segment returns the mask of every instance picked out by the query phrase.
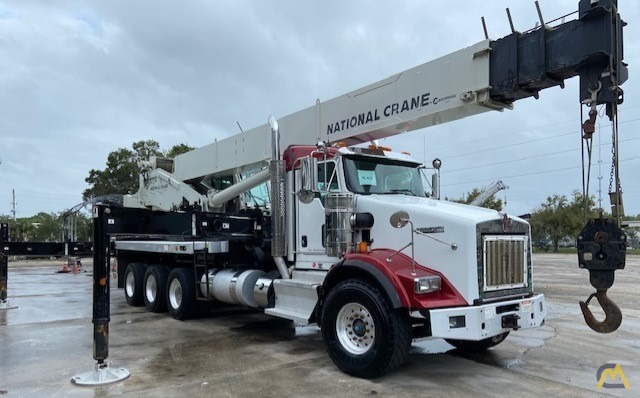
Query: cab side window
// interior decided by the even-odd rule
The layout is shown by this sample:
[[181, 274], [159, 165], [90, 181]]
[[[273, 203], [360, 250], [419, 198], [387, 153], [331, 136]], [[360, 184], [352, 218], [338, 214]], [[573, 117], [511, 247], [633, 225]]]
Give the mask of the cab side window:
[[335, 169], [336, 165], [334, 161], [328, 161], [325, 163], [318, 163], [318, 183], [317, 188], [320, 193], [320, 198], [324, 206], [324, 199], [329, 191], [335, 191], [339, 189], [338, 180]]

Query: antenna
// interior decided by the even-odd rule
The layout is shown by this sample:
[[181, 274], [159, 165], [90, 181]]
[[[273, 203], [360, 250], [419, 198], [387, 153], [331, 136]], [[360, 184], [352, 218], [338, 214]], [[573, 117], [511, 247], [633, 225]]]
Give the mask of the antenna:
[[241, 133], [245, 133], [244, 132], [241, 126], [237, 120], [236, 122], [241, 132]]
[[485, 38], [487, 41], [489, 38], [487, 28], [484, 16], [482, 16], [481, 19], [483, 29]]

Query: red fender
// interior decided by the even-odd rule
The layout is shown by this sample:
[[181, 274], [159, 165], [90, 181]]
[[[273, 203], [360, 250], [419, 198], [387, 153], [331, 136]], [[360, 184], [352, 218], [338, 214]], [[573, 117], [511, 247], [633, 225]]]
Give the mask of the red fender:
[[[411, 310], [430, 309], [450, 307], [467, 306], [468, 304], [457, 290], [441, 273], [416, 263], [415, 268], [415, 275], [411, 275], [411, 258], [401, 253], [388, 249], [376, 249], [366, 253], [353, 253], [345, 254], [343, 261], [333, 267], [350, 266], [355, 266], [359, 268], [364, 268], [360, 264], [366, 264], [379, 271], [375, 276], [389, 294], [390, 285], [398, 295], [390, 298], [395, 307], [404, 307]], [[436, 292], [417, 295], [414, 291], [414, 278], [434, 275], [441, 277], [441, 289]], [[380, 280], [381, 273], [387, 281]], [[390, 262], [386, 260], [395, 253]]]

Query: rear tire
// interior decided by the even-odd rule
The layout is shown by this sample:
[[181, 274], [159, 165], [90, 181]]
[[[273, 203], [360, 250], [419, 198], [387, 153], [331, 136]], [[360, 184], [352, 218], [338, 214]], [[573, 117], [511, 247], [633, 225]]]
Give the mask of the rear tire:
[[144, 302], [148, 311], [156, 313], [165, 312], [167, 311], [166, 289], [169, 271], [164, 266], [158, 265], [148, 266], [144, 276], [143, 291]]
[[445, 339], [445, 341], [453, 346], [458, 350], [462, 352], [466, 352], [473, 353], [482, 352], [503, 342], [509, 334], [509, 331], [501, 334], [485, 339], [478, 341], [459, 340], [449, 339]]
[[352, 279], [339, 283], [328, 294], [323, 308], [321, 324], [322, 336], [328, 353], [335, 365], [345, 373], [362, 378], [373, 378], [381, 376], [396, 369], [406, 362], [411, 344], [411, 327], [407, 315], [391, 307], [391, 306], [377, 287], [361, 280]]
[[197, 312], [197, 306], [195, 284], [195, 275], [193, 269], [183, 268], [175, 268], [169, 274], [166, 286], [166, 302], [168, 311], [174, 319], [181, 320], [185, 320], [194, 316]]
[[143, 293], [143, 281], [145, 273], [145, 268], [144, 264], [136, 263], [131, 263], [126, 267], [124, 278], [124, 290], [127, 303], [131, 306], [140, 306], [144, 304]]

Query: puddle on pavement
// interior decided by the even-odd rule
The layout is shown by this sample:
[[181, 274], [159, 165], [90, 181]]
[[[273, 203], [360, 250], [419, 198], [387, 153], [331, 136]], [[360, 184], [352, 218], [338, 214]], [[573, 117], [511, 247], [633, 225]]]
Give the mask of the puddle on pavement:
[[506, 358], [493, 350], [489, 350], [475, 353], [471, 352], [463, 352], [455, 348], [442, 339], [421, 339], [413, 342], [410, 353], [413, 355], [426, 355], [447, 354], [455, 357], [467, 359], [478, 363], [507, 369], [520, 363], [520, 359]]
[[265, 319], [265, 320], [250, 322], [240, 326], [230, 328], [235, 333], [240, 333], [254, 341], [272, 342], [275, 341], [289, 341], [295, 339], [297, 335], [296, 331], [298, 329], [292, 321], [283, 319], [273, 318]]
[[521, 362], [521, 358], [506, 358], [500, 355], [499, 353], [492, 350], [488, 350], [483, 352], [465, 352], [455, 349], [447, 353], [453, 356], [470, 360], [482, 364], [501, 368], [508, 369], [514, 366], [518, 366]]
[[280, 352], [289, 355], [301, 355], [325, 352], [323, 347], [319, 328], [315, 326], [296, 326], [292, 321], [275, 318], [264, 318], [253, 312], [228, 310], [220, 312], [214, 312], [200, 320], [215, 322], [215, 317], [230, 316], [226, 319], [220, 319], [220, 322], [232, 322], [226, 330], [216, 335], [209, 335], [204, 338], [186, 335], [183, 330], [174, 331], [175, 340], [189, 339], [184, 342], [171, 344], [161, 349], [157, 355], [150, 356], [141, 360], [152, 376], [163, 379], [191, 375], [195, 378], [206, 377], [216, 373], [235, 373], [234, 369], [253, 367], [259, 368], [269, 361], [264, 346], [282, 344]]

